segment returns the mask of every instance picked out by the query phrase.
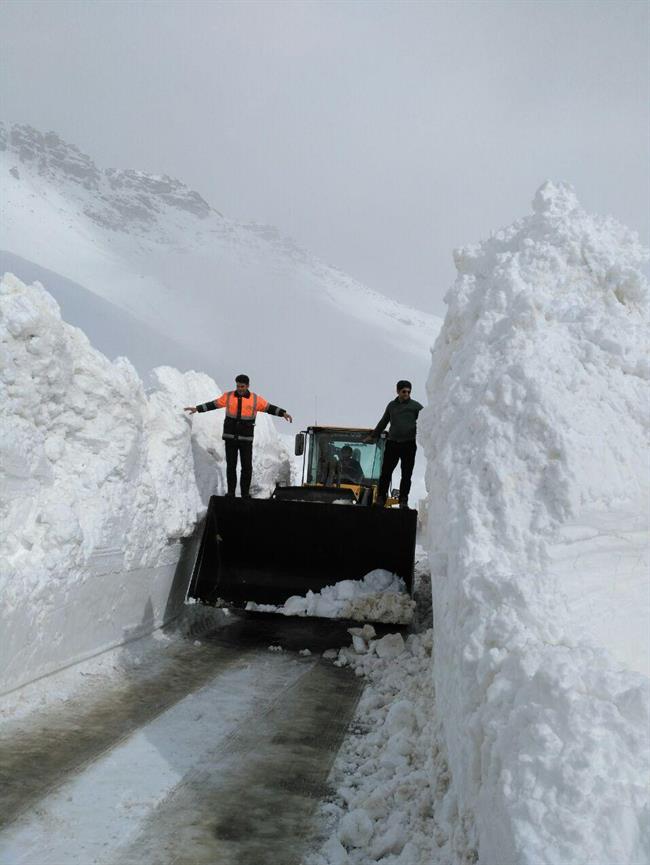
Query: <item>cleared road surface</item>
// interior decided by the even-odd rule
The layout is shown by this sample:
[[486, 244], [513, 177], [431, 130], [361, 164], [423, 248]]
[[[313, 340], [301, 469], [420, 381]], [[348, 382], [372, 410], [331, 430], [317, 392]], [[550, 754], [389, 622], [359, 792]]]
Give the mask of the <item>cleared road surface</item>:
[[[311, 836], [311, 819], [317, 802], [327, 794], [326, 779], [358, 700], [362, 682], [348, 670], [338, 668], [319, 656], [324, 649], [350, 644], [345, 623], [256, 615], [233, 616], [227, 626], [173, 641], [157, 664], [126, 664], [130, 677], [107, 685], [99, 679], [91, 697], [75, 704], [65, 703], [20, 727], [9, 727], [0, 737], [0, 861], [4, 865], [136, 865], [297, 865]], [[284, 652], [269, 652], [269, 645], [282, 645]], [[137, 652], [136, 644], [128, 644], [123, 653]], [[309, 648], [313, 655], [297, 654]]]

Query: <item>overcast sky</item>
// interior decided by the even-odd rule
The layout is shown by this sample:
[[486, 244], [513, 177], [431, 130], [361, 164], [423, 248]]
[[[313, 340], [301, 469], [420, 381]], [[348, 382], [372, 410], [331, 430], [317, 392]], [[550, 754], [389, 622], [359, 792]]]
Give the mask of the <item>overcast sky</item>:
[[616, 216], [648, 238], [649, 169], [648, 4], [643, 0], [536, 0], [456, 2], [318, 2], [158, 2], [6, 0], [0, 10], [2, 37], [0, 108], [4, 119], [53, 130], [91, 155], [100, 167], [133, 168], [180, 177], [228, 217], [272, 223], [322, 258], [392, 297], [443, 314], [442, 297], [454, 277], [451, 249], [478, 240], [527, 212], [535, 190], [546, 177], [571, 181], [586, 209]]

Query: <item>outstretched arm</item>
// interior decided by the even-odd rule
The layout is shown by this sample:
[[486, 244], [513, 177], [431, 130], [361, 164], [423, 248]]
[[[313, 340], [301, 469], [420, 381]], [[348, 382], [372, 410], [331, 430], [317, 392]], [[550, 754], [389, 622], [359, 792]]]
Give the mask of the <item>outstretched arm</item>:
[[201, 413], [206, 411], [210, 411], [219, 408], [225, 407], [227, 398], [227, 394], [223, 394], [215, 400], [195, 406], [188, 406], [183, 409], [191, 415], [197, 412]]
[[376, 440], [385, 428], [389, 422], [390, 418], [389, 410], [388, 405], [382, 417], [374, 429], [369, 435], [365, 437], [364, 442], [370, 442]]
[[291, 415], [284, 409], [276, 406], [270, 403], [262, 397], [258, 397], [258, 410], [281, 417], [291, 423], [293, 419]]
[[285, 410], [269, 404], [267, 412], [281, 417], [291, 423], [293, 419], [291, 415]]

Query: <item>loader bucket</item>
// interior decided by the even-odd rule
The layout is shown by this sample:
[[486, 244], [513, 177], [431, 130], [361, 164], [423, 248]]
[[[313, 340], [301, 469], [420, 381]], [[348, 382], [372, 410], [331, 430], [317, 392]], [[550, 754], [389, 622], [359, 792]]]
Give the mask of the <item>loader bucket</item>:
[[398, 510], [326, 503], [276, 499], [241, 499], [213, 495], [210, 500], [202, 539], [189, 590], [189, 596], [210, 603], [224, 602], [241, 606], [247, 602], [280, 605], [293, 595], [305, 596], [308, 591], [319, 592], [326, 586], [345, 580], [360, 580], [370, 571], [381, 568], [397, 574], [404, 580], [410, 594], [412, 587], [417, 513], [411, 510]]

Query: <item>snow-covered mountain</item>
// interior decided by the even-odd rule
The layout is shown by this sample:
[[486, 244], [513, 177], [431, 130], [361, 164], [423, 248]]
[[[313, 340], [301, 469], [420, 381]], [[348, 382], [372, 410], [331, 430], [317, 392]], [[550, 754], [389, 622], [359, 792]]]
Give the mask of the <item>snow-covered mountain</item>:
[[[27, 280], [40, 279], [65, 307], [66, 318], [84, 329], [107, 354], [129, 354], [143, 374], [151, 366], [162, 363], [201, 368], [227, 386], [237, 372], [248, 372], [255, 388], [295, 413], [300, 424], [318, 420], [362, 425], [375, 423], [398, 378], [410, 378], [421, 395], [429, 362], [429, 351], [441, 324], [437, 318], [390, 300], [309, 254], [270, 226], [230, 221], [177, 179], [130, 170], [99, 169], [91, 158], [53, 133], [43, 134], [29, 126], [0, 127], [0, 266]], [[149, 348], [142, 353], [135, 350], [139, 339]], [[89, 293], [97, 299], [96, 313], [89, 303]]]

